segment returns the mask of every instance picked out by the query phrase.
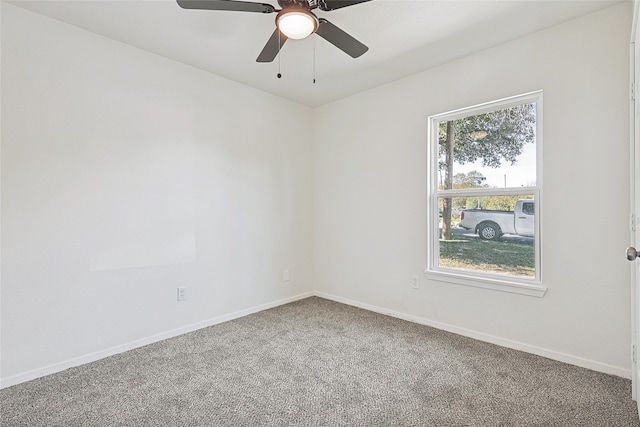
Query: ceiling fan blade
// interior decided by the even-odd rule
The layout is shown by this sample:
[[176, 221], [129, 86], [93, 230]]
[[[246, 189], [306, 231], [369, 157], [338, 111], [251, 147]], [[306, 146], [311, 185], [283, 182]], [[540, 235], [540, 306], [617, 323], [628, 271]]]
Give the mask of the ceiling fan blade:
[[256, 61], [259, 62], [272, 62], [278, 54], [280, 50], [288, 38], [283, 34], [276, 28], [259, 55]]
[[325, 1], [320, 1], [318, 6], [321, 10], [326, 11], [330, 11], [357, 4], [367, 2], [372, 0], [323, 0]]
[[368, 47], [363, 44], [339, 28], [323, 18], [319, 18], [319, 24], [316, 33], [355, 59], [368, 51]]
[[212, 10], [241, 11], [250, 12], [271, 13], [277, 11], [274, 7], [268, 4], [229, 0], [176, 0], [179, 6], [185, 9]]

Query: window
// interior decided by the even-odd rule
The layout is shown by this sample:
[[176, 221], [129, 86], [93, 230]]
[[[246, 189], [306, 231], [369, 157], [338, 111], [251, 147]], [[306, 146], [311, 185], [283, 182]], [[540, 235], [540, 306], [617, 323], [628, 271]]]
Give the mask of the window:
[[428, 253], [427, 272], [431, 279], [543, 297], [546, 290], [542, 285], [540, 268], [541, 206], [542, 92], [535, 92], [429, 117]]

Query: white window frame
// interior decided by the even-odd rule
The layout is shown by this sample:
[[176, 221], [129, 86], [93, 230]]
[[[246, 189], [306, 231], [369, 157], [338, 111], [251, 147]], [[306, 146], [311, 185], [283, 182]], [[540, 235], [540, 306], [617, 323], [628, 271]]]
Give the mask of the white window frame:
[[[539, 297], [544, 296], [546, 289], [542, 284], [541, 258], [542, 220], [542, 137], [543, 97], [542, 90], [481, 104], [431, 116], [428, 119], [428, 166], [427, 181], [428, 195], [427, 218], [428, 239], [427, 243], [427, 267], [425, 271], [427, 278], [433, 280]], [[536, 103], [536, 185], [532, 187], [524, 187], [497, 189], [438, 190], [439, 161], [438, 123], [507, 108], [528, 103]], [[438, 199], [442, 197], [459, 197], [484, 196], [489, 195], [533, 195], [535, 199], [535, 242], [534, 246], [535, 256], [535, 278], [530, 278], [493, 274], [485, 272], [448, 268], [438, 266], [440, 244], [439, 239], [439, 222]]]

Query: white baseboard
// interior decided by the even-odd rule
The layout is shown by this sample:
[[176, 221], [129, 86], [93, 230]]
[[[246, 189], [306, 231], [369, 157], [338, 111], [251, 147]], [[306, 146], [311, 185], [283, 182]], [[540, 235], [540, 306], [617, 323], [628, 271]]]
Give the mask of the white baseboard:
[[102, 350], [26, 372], [0, 379], [0, 389], [8, 387], [55, 373], [77, 366], [92, 362], [117, 354], [157, 342], [201, 329], [210, 326], [222, 323], [272, 308], [292, 302], [313, 296], [313, 292], [309, 292], [261, 305], [245, 309], [235, 312], [185, 326]]
[[315, 291], [314, 295], [320, 297], [382, 314], [397, 318], [432, 327], [449, 332], [508, 348], [522, 351], [565, 363], [608, 374], [630, 379], [632, 376], [631, 370], [618, 367], [572, 355], [524, 343], [503, 338], [460, 327], [411, 315], [352, 300], [321, 292]]
[[630, 370], [575, 356], [471, 330], [399, 312], [317, 291], [301, 294], [269, 303], [245, 309], [232, 313], [182, 327], [89, 354], [5, 378], [0, 379], [0, 389], [8, 387], [62, 371], [73, 367], [92, 362], [150, 344], [218, 324], [309, 297], [313, 295], [367, 310], [443, 330], [482, 341], [534, 354], [551, 359], [600, 372], [630, 379], [632, 374]]

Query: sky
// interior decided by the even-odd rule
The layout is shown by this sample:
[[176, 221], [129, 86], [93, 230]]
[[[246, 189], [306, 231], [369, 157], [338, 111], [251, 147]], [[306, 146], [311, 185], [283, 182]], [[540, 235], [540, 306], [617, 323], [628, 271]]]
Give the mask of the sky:
[[454, 164], [454, 175], [458, 173], [467, 173], [474, 170], [478, 171], [487, 178], [483, 183], [490, 187], [505, 188], [505, 174], [507, 187], [518, 187], [535, 185], [536, 169], [536, 148], [535, 144], [526, 144], [523, 148], [523, 152], [519, 157], [517, 163], [513, 166], [504, 163], [500, 168], [483, 167], [481, 159], [475, 162], [462, 165], [456, 162]]

